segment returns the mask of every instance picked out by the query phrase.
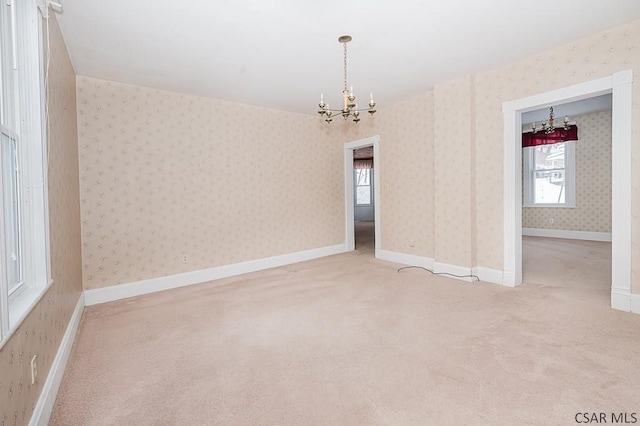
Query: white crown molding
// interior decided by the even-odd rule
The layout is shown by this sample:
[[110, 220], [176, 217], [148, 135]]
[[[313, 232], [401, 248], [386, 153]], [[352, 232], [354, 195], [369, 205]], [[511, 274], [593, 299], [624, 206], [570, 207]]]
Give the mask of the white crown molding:
[[243, 274], [286, 265], [346, 252], [346, 244], [330, 246], [298, 252], [216, 267], [182, 273], [96, 289], [85, 290], [85, 302], [88, 306], [156, 292], [205, 282]]

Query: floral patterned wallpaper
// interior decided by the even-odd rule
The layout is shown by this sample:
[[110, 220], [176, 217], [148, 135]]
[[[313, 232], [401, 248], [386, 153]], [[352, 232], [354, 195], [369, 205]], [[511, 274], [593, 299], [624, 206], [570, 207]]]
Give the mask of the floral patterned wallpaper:
[[[503, 171], [502, 160], [503, 130], [502, 106], [504, 102], [603, 77], [628, 69], [640, 73], [640, 20], [629, 23], [510, 64], [471, 76], [459, 78], [436, 86], [431, 94], [431, 104], [411, 115], [412, 119], [403, 121], [402, 132], [427, 145], [423, 148], [434, 158], [419, 156], [422, 160], [418, 166], [404, 169], [406, 175], [417, 174], [421, 178], [391, 186], [396, 181], [403, 166], [393, 160], [389, 163], [384, 156], [390, 155], [391, 147], [409, 150], [417, 144], [406, 145], [393, 135], [400, 127], [392, 129], [393, 121], [384, 116], [411, 104], [412, 100], [381, 108], [377, 123], [372, 126], [362, 120], [359, 130], [341, 134], [342, 140], [347, 141], [379, 133], [381, 152], [380, 166], [382, 209], [382, 242], [385, 249], [431, 257], [441, 262], [464, 266], [480, 266], [501, 270], [503, 266]], [[634, 172], [632, 208], [633, 224], [632, 247], [633, 265], [640, 265], [640, 184]], [[633, 170], [640, 170], [640, 145], [637, 141], [640, 127], [640, 82], [636, 75], [633, 98]], [[427, 248], [409, 248], [403, 240], [414, 231], [426, 229]], [[422, 195], [422, 204], [385, 202], [400, 193]], [[394, 208], [398, 214], [412, 219], [394, 224], [388, 221], [387, 208]], [[633, 292], [640, 293], [640, 267], [633, 266]], [[598, 214], [600, 218], [610, 217], [609, 208], [604, 204]], [[448, 126], [458, 134], [452, 138], [442, 130]], [[600, 219], [593, 229], [609, 229]], [[394, 241], [390, 229], [397, 235], [404, 234], [402, 241]], [[396, 139], [395, 145], [384, 143]], [[422, 102], [415, 102], [412, 106], [420, 106]]]
[[476, 101], [477, 193], [478, 263], [488, 268], [502, 269], [503, 260], [502, 223], [502, 147], [503, 129], [502, 106], [504, 102], [604, 77], [623, 70], [634, 69], [633, 93], [632, 156], [633, 179], [632, 216], [632, 238], [633, 292], [640, 293], [640, 179], [637, 172], [640, 168], [640, 145], [639, 141], [640, 118], [640, 19], [632, 22], [486, 72], [476, 75], [475, 97]]
[[314, 117], [78, 76], [77, 84], [84, 289], [97, 288], [344, 243], [344, 213], [343, 156], [341, 147], [332, 140], [326, 123]]
[[380, 157], [375, 160], [376, 170], [380, 177], [380, 218], [382, 249], [397, 252], [432, 258], [434, 254], [434, 132], [434, 92], [430, 91], [400, 102], [379, 108], [377, 114], [371, 117], [365, 116], [359, 124], [335, 122], [329, 127], [331, 137], [343, 144], [375, 135], [380, 135]]
[[[50, 229], [51, 273], [55, 282], [18, 329], [0, 350], [0, 425], [22, 425], [28, 423], [41, 392], [60, 343], [82, 290], [82, 275], [80, 251], [80, 219], [75, 84], [75, 74], [55, 18], [53, 15], [50, 19], [50, 34], [51, 46], [49, 108], [49, 163], [48, 178]], [[38, 378], [35, 385], [31, 385], [30, 360], [34, 354], [38, 355]]]
[[431, 91], [381, 109], [377, 133], [380, 134], [381, 211], [382, 249], [426, 257], [434, 257], [434, 217], [435, 213], [434, 198], [434, 114], [433, 105], [434, 93]]
[[[576, 158], [576, 208], [523, 208], [523, 228], [551, 229], [611, 233], [611, 216], [612, 178], [611, 174], [612, 154], [611, 148], [612, 134], [611, 110], [571, 118], [576, 121], [579, 131], [579, 140], [576, 144], [575, 152]], [[554, 218], [554, 224], [549, 223], [549, 218]]]
[[472, 100], [473, 80], [470, 75], [435, 86], [435, 114], [434, 118], [435, 140], [435, 182], [435, 261], [460, 266], [473, 267], [473, 228], [475, 224], [473, 220], [474, 208], [472, 201], [473, 165], [473, 133]]
[[[287, 113], [80, 77], [78, 81], [84, 279], [86, 288], [95, 288], [343, 242], [342, 143], [380, 133], [380, 158], [382, 249], [427, 256], [444, 263], [502, 269], [502, 102], [598, 78], [629, 68], [640, 68], [637, 42], [640, 32], [639, 20], [493, 70], [437, 85], [432, 93], [382, 108], [376, 117], [367, 117], [357, 126], [327, 125], [315, 117], [284, 118]], [[640, 264], [639, 197], [634, 195], [634, 264]], [[304, 175], [319, 198], [304, 198], [306, 185], [293, 182]], [[634, 123], [640, 122], [638, 84], [634, 84]], [[639, 144], [634, 145], [633, 168], [639, 167]], [[240, 160], [250, 167], [244, 172], [233, 166]], [[313, 218], [306, 229], [296, 217]], [[403, 111], [409, 108], [418, 108], [409, 117]], [[444, 128], [454, 129], [457, 135], [447, 135]], [[292, 162], [279, 161], [281, 155], [292, 158]], [[637, 141], [638, 125], [634, 125], [633, 138]], [[181, 262], [184, 253], [190, 258], [187, 264]], [[247, 213], [259, 206], [260, 214]]]

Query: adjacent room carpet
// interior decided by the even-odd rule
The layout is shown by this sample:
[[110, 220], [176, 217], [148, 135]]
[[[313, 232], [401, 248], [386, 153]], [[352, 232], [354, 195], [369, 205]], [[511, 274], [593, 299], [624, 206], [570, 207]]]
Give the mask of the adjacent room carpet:
[[418, 268], [396, 272], [400, 265], [373, 259], [372, 237], [355, 251], [261, 272], [86, 308], [50, 423], [54, 425], [559, 425], [574, 425], [577, 412], [639, 412], [640, 354], [640, 316], [610, 309], [610, 244], [536, 238], [525, 238], [525, 283], [515, 289], [482, 282], [467, 282], [433, 275]]

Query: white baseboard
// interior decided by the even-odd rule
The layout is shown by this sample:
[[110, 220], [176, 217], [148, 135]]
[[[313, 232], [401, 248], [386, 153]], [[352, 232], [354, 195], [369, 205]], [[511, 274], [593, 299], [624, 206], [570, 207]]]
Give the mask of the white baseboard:
[[[463, 276], [466, 275], [476, 275], [481, 281], [504, 285], [503, 276], [503, 271], [479, 266], [471, 268], [437, 262], [431, 258], [380, 249], [376, 249], [376, 258], [383, 260], [406, 265], [417, 266], [423, 267], [433, 271], [435, 273], [444, 273]], [[449, 275], [443, 275], [448, 277], [468, 281], [476, 280], [472, 277], [457, 277]]]
[[612, 234], [603, 232], [574, 231], [549, 229], [526, 228], [522, 228], [522, 235], [529, 236], [574, 239], [583, 240], [612, 242]]
[[640, 314], [640, 294], [631, 294], [630, 297], [630, 312], [637, 314]]
[[54, 406], [57, 395], [71, 351], [72, 347], [85, 305], [84, 293], [82, 293], [79, 298], [66, 330], [54, 359], [40, 395], [29, 423], [30, 426], [46, 426], [49, 422]]
[[619, 310], [626, 312], [631, 312], [631, 294], [626, 290], [618, 290], [613, 288], [611, 292], [611, 308]]
[[620, 289], [613, 288], [611, 294], [611, 307], [614, 309], [620, 310], [625, 312], [629, 312], [637, 314], [640, 314], [640, 294], [635, 294], [631, 293], [626, 289], [618, 290]]
[[503, 280], [502, 285], [503, 285], [507, 287], [515, 287], [517, 286], [516, 281], [516, 274], [512, 272], [503, 272]]
[[505, 285], [504, 282], [503, 271], [479, 266], [472, 267], [472, 274], [478, 276], [479, 280], [484, 282], [488, 282], [496, 284]]
[[446, 276], [464, 281], [475, 281], [475, 278], [471, 277], [465, 277], [465, 275], [472, 275], [472, 267], [465, 267], [438, 262], [434, 260], [434, 267], [433, 269], [434, 273], [445, 274], [451, 274]]
[[406, 265], [417, 266], [426, 268], [432, 270], [434, 261], [430, 258], [414, 255], [379, 249], [377, 249], [375, 254], [376, 258], [387, 261]]
[[629, 293], [629, 290], [625, 289], [621, 289], [611, 288], [611, 307], [620, 311], [629, 312], [636, 314], [640, 314], [640, 294]]
[[144, 280], [97, 289], [85, 290], [85, 302], [88, 306], [156, 292], [205, 282], [281, 266], [327, 256], [346, 252], [346, 244], [335, 245], [293, 253], [254, 260], [211, 268]]

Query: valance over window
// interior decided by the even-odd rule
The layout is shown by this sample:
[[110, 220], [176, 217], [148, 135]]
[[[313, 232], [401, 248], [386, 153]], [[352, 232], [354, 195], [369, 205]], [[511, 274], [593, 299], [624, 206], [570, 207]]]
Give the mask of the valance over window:
[[576, 125], [570, 125], [568, 129], [560, 128], [556, 128], [552, 133], [538, 132], [534, 133], [532, 132], [522, 133], [522, 148], [534, 146], [554, 144], [569, 141], [578, 141], [578, 129]]
[[373, 169], [373, 159], [355, 159], [354, 162], [354, 169]]

